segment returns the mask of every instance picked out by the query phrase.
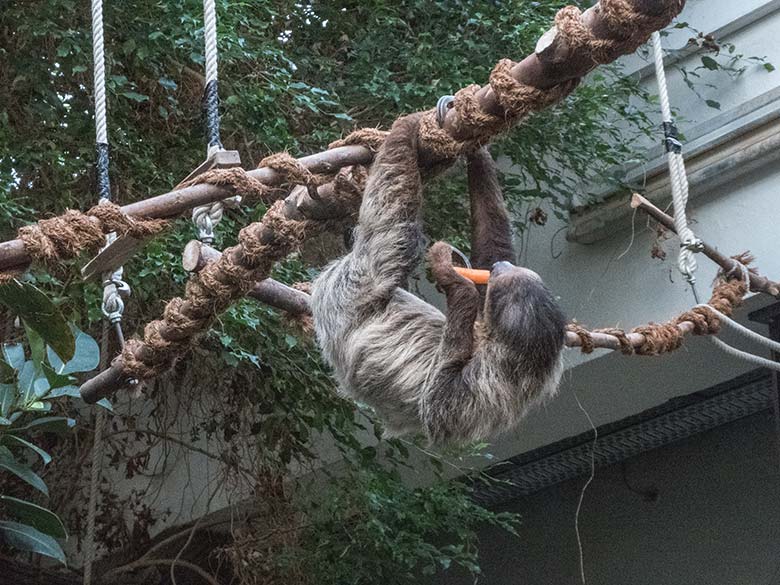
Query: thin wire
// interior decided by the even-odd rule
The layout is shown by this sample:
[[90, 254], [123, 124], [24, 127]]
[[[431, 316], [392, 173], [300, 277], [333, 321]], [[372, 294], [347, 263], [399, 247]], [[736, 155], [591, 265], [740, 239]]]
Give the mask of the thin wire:
[[591, 450], [591, 471], [588, 479], [581, 490], [579, 499], [575, 515], [575, 529], [578, 545], [580, 574], [583, 585], [586, 585], [586, 580], [584, 562], [584, 554], [579, 525], [580, 515], [586, 491], [595, 478], [595, 453], [598, 436], [598, 430], [589, 414], [582, 404], [576, 392], [573, 389], [573, 393], [578, 406], [586, 417], [593, 431], [594, 435]]

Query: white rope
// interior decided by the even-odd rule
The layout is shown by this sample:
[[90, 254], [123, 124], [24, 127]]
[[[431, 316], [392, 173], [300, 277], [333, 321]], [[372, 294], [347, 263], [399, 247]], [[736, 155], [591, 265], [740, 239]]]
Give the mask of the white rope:
[[[701, 251], [702, 243], [690, 228], [686, 214], [689, 192], [689, 186], [680, 144], [676, 137], [666, 134], [665, 139], [674, 211], [674, 222], [676, 230], [681, 242], [681, 247], [678, 259], [678, 268], [692, 286], [695, 284], [695, 275], [697, 268], [697, 264], [694, 253]], [[652, 40], [655, 63], [655, 69], [659, 92], [659, 96], [665, 132], [671, 130], [673, 121], [663, 60], [663, 52], [660, 33], [656, 31], [652, 36]]]
[[764, 336], [744, 326], [716, 309], [710, 305], [706, 304], [700, 304], [696, 307], [702, 307], [707, 309], [716, 315], [723, 324], [736, 333], [748, 340], [760, 345], [769, 350], [780, 353], [780, 342], [775, 341]]
[[[204, 14], [205, 66], [205, 84], [218, 81], [217, 21], [215, 0], [203, 0]], [[199, 240], [207, 244], [212, 244], [215, 236], [214, 228], [222, 219], [226, 203], [229, 207], [230, 202], [226, 200], [194, 208], [192, 214], [192, 220], [197, 227]], [[207, 151], [207, 159], [212, 157], [216, 152], [222, 150], [222, 146], [218, 144], [209, 144]]]
[[215, 236], [214, 227], [223, 218], [224, 206], [220, 200], [211, 204], [197, 207], [193, 209], [192, 216], [192, 220], [198, 229], [198, 237], [200, 241], [206, 244], [212, 244]]
[[[99, 203], [107, 203], [110, 192], [108, 185], [108, 147], [107, 126], [103, 11], [102, 0], [92, 0], [91, 4], [95, 114], [96, 143], [98, 148], [98, 189], [100, 193]], [[83, 585], [91, 585], [93, 564], [96, 553], [95, 531], [97, 502], [103, 455], [102, 438], [106, 420], [105, 408], [99, 407], [96, 415], [93, 442], [90, 483], [84, 551]], [[102, 310], [106, 318], [101, 343], [101, 370], [105, 368], [109, 346], [108, 339], [111, 324], [116, 324], [121, 340], [121, 329], [119, 324], [124, 308], [123, 296], [129, 295], [129, 286], [122, 280], [124, 268], [120, 267], [104, 278]], [[116, 238], [115, 232], [106, 235], [106, 246], [110, 245]]]
[[203, 4], [204, 8], [204, 26], [205, 48], [205, 79], [206, 83], [217, 80], [218, 76], [217, 59], [217, 22], [216, 15], [215, 0], [204, 0]]
[[727, 354], [757, 366], [766, 368], [780, 372], [780, 362], [771, 360], [740, 350], [729, 345], [717, 337], [712, 336], [708, 336], [714, 344]]
[[94, 75], [95, 121], [96, 129], [96, 143], [101, 144], [107, 144], [106, 97], [103, 19], [102, 0], [92, 0], [92, 28]]

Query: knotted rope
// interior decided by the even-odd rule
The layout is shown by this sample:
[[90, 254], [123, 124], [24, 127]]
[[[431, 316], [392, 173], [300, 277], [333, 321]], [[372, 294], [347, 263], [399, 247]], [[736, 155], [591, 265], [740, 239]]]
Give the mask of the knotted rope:
[[[582, 353], [588, 354], [593, 352], [595, 348], [593, 333], [603, 333], [616, 337], [624, 354], [652, 356], [671, 352], [680, 348], [684, 341], [685, 335], [678, 325], [685, 322], [693, 324], [693, 334], [699, 336], [713, 336], [721, 331], [721, 320], [723, 316], [729, 317], [742, 304], [744, 296], [749, 292], [749, 281], [743, 278], [733, 279], [722, 273], [707, 304], [698, 305], [665, 323], [652, 323], [634, 328], [628, 333], [618, 328], [603, 328], [590, 331], [575, 321], [568, 325], [567, 330], [579, 336]], [[643, 341], [638, 345], [633, 344], [628, 337], [630, 333], [643, 335]], [[735, 261], [739, 262], [744, 256], [735, 257]]]
[[197, 334], [208, 329], [218, 313], [226, 309], [230, 303], [247, 293], [257, 281], [267, 278], [274, 263], [287, 255], [300, 245], [305, 235], [321, 225], [309, 220], [298, 221], [286, 219], [283, 214], [284, 200], [273, 204], [260, 221], [241, 229], [238, 245], [224, 251], [219, 260], [209, 264], [187, 283], [184, 298], [173, 298], [165, 308], [162, 319], [150, 323], [145, 327], [143, 340], [129, 340], [121, 354], [122, 367], [128, 374], [141, 379], [153, 377], [168, 369], [190, 345]]
[[303, 185], [310, 188], [315, 188], [324, 184], [332, 178], [332, 175], [312, 173], [287, 152], [279, 152], [271, 155], [261, 160], [258, 167], [267, 167], [285, 176], [285, 183], [296, 185]]
[[[141, 239], [158, 234], [167, 226], [165, 220], [136, 218], [125, 215], [118, 205], [105, 201], [85, 212], [74, 210], [67, 210], [63, 215], [39, 221], [19, 229], [17, 236], [23, 243], [27, 253], [35, 261], [51, 264], [74, 258], [84, 251], [95, 253], [105, 244], [105, 235], [115, 231], [118, 236], [128, 236]], [[1, 279], [7, 275], [0, 275]]]

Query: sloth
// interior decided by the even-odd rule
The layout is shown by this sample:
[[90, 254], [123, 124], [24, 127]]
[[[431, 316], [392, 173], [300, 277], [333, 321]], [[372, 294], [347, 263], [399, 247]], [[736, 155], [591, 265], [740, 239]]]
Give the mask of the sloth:
[[512, 428], [530, 409], [556, 393], [562, 370], [561, 355], [565, 332], [565, 318], [553, 296], [536, 273], [515, 265], [510, 223], [491, 156], [484, 147], [468, 157], [468, 172], [472, 228], [471, 232], [473, 267], [491, 269], [488, 284], [478, 286], [454, 271], [451, 246], [441, 241], [431, 247], [428, 257], [434, 281], [446, 297], [447, 315], [403, 288], [419, 264], [424, 250], [421, 220], [422, 182], [418, 161], [419, 114], [398, 119], [374, 160], [366, 186], [350, 253], [328, 265], [312, 283], [312, 307], [316, 336], [325, 360], [330, 364], [343, 393], [373, 408], [383, 422], [387, 437], [423, 432], [432, 444], [461, 444], [484, 439]]

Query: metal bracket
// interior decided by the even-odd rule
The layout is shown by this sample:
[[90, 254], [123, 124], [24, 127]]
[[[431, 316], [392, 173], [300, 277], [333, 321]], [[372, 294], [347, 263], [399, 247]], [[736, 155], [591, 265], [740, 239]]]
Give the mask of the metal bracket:
[[203, 162], [197, 167], [181, 182], [173, 190], [180, 189], [182, 185], [200, 175], [210, 170], [217, 169], [226, 169], [241, 166], [241, 162], [239, 152], [234, 150], [221, 150], [216, 150]]
[[[133, 257], [136, 252], [144, 245], [145, 241], [126, 236], [121, 236], [104, 248], [81, 269], [82, 279], [86, 281], [95, 280], [101, 280], [106, 272], [113, 272], [117, 268]], [[212, 151], [209, 157], [191, 172], [174, 190], [179, 189], [186, 182], [212, 169], [223, 169], [241, 166], [241, 162], [239, 152], [234, 150], [220, 150]]]

